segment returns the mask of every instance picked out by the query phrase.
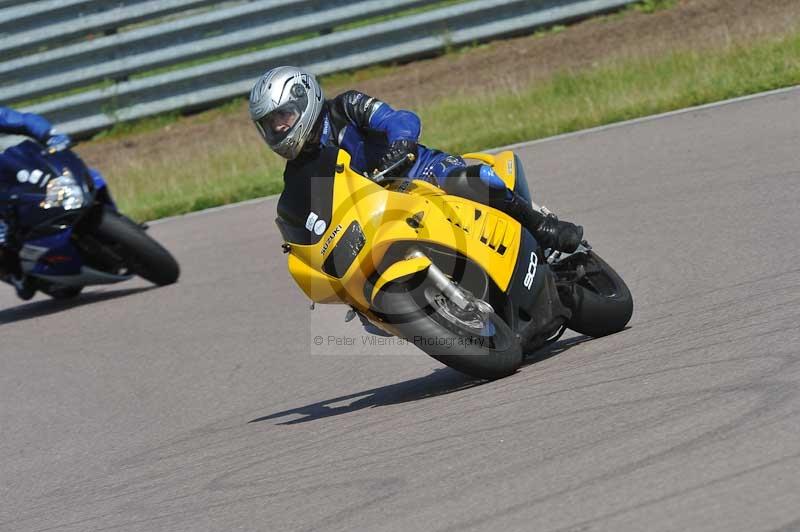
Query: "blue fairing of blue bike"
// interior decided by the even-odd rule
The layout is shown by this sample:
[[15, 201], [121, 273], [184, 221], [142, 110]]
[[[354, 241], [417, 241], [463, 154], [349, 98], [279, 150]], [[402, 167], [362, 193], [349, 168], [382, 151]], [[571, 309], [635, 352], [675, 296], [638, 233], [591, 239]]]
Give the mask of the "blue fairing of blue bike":
[[45, 253], [38, 258], [32, 269], [26, 271], [29, 273], [52, 276], [76, 275], [80, 273], [83, 264], [78, 251], [71, 242], [72, 228], [68, 227], [59, 232], [35, 239], [28, 240], [23, 248], [29, 249], [33, 246], [48, 249]]
[[108, 189], [106, 181], [100, 172], [93, 168], [89, 168], [88, 171], [93, 180], [96, 191], [96, 196], [101, 202], [110, 206], [117, 211], [117, 207]]
[[107, 186], [106, 182], [101, 174], [96, 170], [90, 167], [89, 171], [92, 178], [95, 186], [98, 190], [106, 187]]
[[19, 169], [33, 170], [38, 169], [47, 172], [59, 174], [62, 168], [68, 168], [74, 173], [80, 173], [86, 171], [86, 166], [74, 153], [69, 150], [49, 154], [43, 151], [44, 147], [38, 143], [28, 140], [7, 149], [0, 155], [0, 171], [4, 174], [11, 174], [7, 177], [14, 177]]
[[[91, 177], [93, 187], [105, 203], [113, 204], [107, 191], [107, 185], [101, 174], [89, 168], [70, 150], [46, 154], [42, 145], [31, 141], [25, 141], [4, 151], [0, 156], [0, 186], [4, 189], [3, 196], [14, 199], [13, 207], [21, 225], [29, 229], [50, 227], [42, 236], [26, 239], [20, 254], [23, 261], [23, 267], [28, 273], [51, 276], [72, 276], [80, 274], [83, 263], [79, 252], [70, 241], [73, 229], [70, 214], [60, 209], [42, 209], [40, 205], [45, 196], [47, 180], [62, 174], [67, 169], [79, 180]], [[35, 183], [19, 180], [20, 171], [31, 173], [38, 170], [45, 175]], [[58, 230], [59, 224], [67, 225], [64, 229]], [[24, 259], [36, 257], [35, 263]], [[76, 217], [80, 211], [74, 211]]]
[[[131, 278], [131, 273], [108, 272], [98, 265], [84, 263], [83, 246], [86, 241], [84, 231], [93, 227], [108, 210], [117, 210], [101, 172], [90, 168], [71, 150], [51, 152], [41, 143], [25, 141], [0, 153], [0, 217], [12, 221], [14, 243], [23, 273], [38, 280], [40, 288], [44, 291], [65, 287], [81, 288], [86, 285], [115, 283]], [[55, 186], [63, 188], [70, 177], [81, 190], [83, 202], [70, 202], [47, 200], [56, 193], [51, 186], [59, 178], [63, 179]], [[81, 235], [78, 240], [74, 234], [76, 226]]]

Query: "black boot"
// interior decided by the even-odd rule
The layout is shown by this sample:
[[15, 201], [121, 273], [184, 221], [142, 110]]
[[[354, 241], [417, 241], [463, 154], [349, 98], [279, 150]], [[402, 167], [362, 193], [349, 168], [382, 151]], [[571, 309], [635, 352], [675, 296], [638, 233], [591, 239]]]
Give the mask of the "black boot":
[[567, 222], [561, 221], [553, 214], [545, 215], [533, 209], [532, 205], [524, 198], [514, 193], [511, 198], [505, 201], [505, 212], [520, 222], [523, 226], [529, 230], [544, 248], [549, 248], [568, 253], [574, 252], [581, 243], [583, 236], [583, 227]]
[[12, 275], [10, 279], [11, 284], [15, 287], [18, 297], [25, 301], [32, 299], [36, 292], [36, 284], [33, 278], [26, 275], [19, 277]]

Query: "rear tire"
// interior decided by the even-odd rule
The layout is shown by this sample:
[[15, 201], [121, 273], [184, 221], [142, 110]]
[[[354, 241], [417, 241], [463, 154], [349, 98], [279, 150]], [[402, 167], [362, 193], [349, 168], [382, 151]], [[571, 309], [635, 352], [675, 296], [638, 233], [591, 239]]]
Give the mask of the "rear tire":
[[587, 270], [587, 275], [574, 286], [573, 300], [569, 305], [573, 314], [566, 326], [576, 332], [594, 337], [606, 336], [623, 330], [631, 318], [633, 310], [633, 301], [631, 293], [624, 281], [603, 259], [590, 250], [585, 257], [580, 257]]
[[519, 341], [504, 321], [500, 317], [493, 313], [485, 317], [493, 330], [492, 336], [479, 336], [471, 334], [465, 330], [457, 331], [455, 325], [446, 320], [425, 301], [418, 301], [420, 294], [424, 292], [424, 287], [402, 283], [388, 287], [380, 293], [376, 300], [376, 307], [381, 309], [384, 317], [401, 336], [433, 358], [456, 370], [476, 378], [494, 380], [513, 374], [521, 366], [523, 355]]
[[132, 272], [153, 283], [160, 286], [168, 285], [177, 282], [180, 272], [179, 265], [169, 252], [147, 234], [139, 225], [115, 211], [110, 209], [105, 209], [102, 217], [94, 232], [100, 239], [112, 245], [123, 258]]

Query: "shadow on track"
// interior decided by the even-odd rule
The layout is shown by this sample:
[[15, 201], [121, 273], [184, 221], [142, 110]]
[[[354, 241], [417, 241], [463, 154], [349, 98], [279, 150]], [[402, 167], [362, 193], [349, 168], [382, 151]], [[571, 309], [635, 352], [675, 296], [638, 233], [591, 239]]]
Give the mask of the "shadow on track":
[[561, 340], [525, 356], [522, 367], [525, 367], [532, 364], [543, 361], [559, 354], [575, 346], [594, 339], [595, 338], [585, 335], [580, 335]]
[[[265, 421], [296, 415], [300, 415], [304, 417], [283, 422], [278, 425], [292, 425], [347, 413], [366, 408], [395, 404], [444, 395], [476, 386], [485, 382], [446, 368], [438, 368], [426, 376], [385, 386], [338, 397], [253, 419], [249, 423]], [[344, 402], [348, 404], [336, 405]]]
[[27, 303], [11, 308], [0, 310], [0, 325], [5, 325], [46, 316], [73, 308], [127, 296], [157, 288], [156, 286], [141, 287], [117, 290], [90, 292], [85, 293], [73, 299], [64, 300], [48, 299]]
[[[488, 381], [470, 377], [449, 368], [437, 368], [431, 374], [410, 380], [347, 395], [337, 397], [260, 417], [248, 422], [253, 423], [272, 420], [293, 416], [304, 416], [275, 424], [279, 425], [292, 425], [352, 412], [362, 409], [420, 400], [449, 394], [484, 384]], [[561, 353], [574, 346], [593, 338], [581, 335], [577, 337], [562, 340], [535, 353], [526, 357], [523, 367], [539, 362]]]

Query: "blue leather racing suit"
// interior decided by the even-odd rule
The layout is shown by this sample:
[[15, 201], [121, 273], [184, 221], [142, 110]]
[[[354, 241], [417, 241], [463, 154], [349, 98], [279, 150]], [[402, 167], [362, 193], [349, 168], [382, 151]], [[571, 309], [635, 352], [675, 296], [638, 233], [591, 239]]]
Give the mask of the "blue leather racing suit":
[[30, 113], [24, 113], [16, 111], [7, 107], [0, 106], [0, 133], [6, 134], [23, 135], [31, 137], [43, 142], [47, 140], [51, 133], [53, 128], [50, 122], [42, 116]]
[[[320, 148], [338, 147], [350, 153], [352, 169], [366, 175], [379, 166], [379, 160], [393, 142], [401, 140], [418, 141], [421, 130], [420, 118], [412, 112], [404, 110], [396, 110], [384, 102], [358, 91], [350, 90], [326, 102], [317, 126], [318, 130], [307, 148], [293, 161], [289, 161], [284, 175], [284, 179], [290, 179], [295, 170], [317, 154]], [[419, 144], [414, 164], [403, 173], [409, 177], [424, 180], [445, 188], [445, 178], [456, 170], [466, 168], [466, 162], [460, 157]], [[503, 182], [487, 165], [480, 169], [480, 179], [484, 185], [505, 192], [506, 188]]]

